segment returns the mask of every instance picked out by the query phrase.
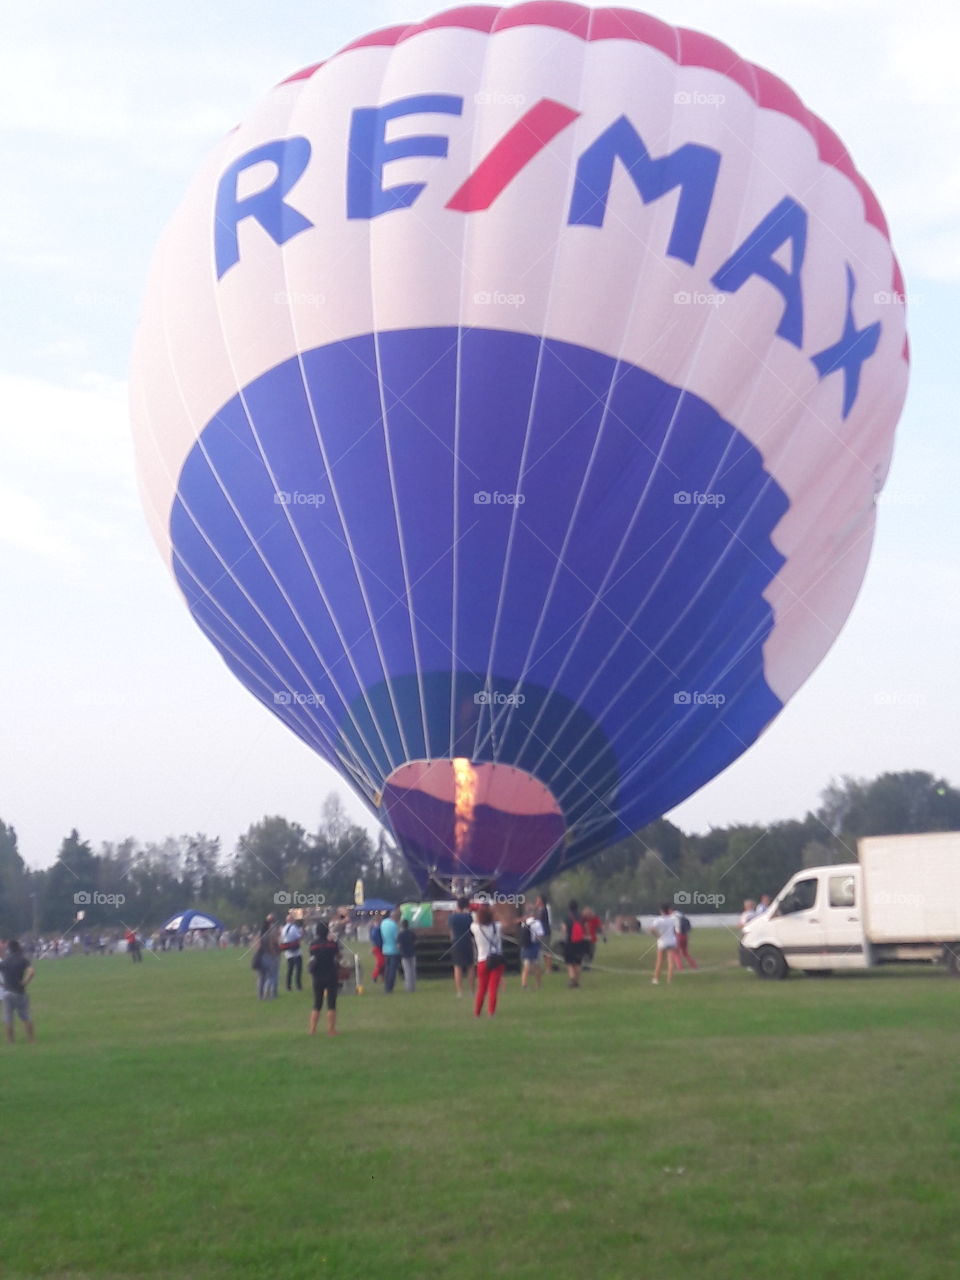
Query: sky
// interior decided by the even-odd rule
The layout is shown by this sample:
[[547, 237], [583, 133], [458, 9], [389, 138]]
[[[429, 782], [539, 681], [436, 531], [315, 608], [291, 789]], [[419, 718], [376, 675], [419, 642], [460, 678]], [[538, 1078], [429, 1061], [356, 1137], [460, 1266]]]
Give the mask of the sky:
[[[196, 628], [148, 533], [136, 486], [125, 396], [130, 352], [152, 247], [206, 154], [271, 85], [369, 30], [427, 16], [444, 6], [419, 0], [355, 0], [351, 3], [231, 0], [132, 6], [127, 0], [36, 0], [6, 11], [0, 58], [0, 156], [6, 196], [0, 204], [0, 573], [6, 604], [0, 639], [0, 819], [16, 827], [27, 863], [46, 866], [72, 826], [93, 843], [197, 831], [220, 836], [228, 849], [251, 822], [273, 812], [315, 827], [325, 795], [339, 788], [357, 820], [370, 821], [333, 773], [240, 686]], [[824, 662], [759, 741], [719, 777], [667, 816], [685, 829], [803, 816], [832, 777], [922, 768], [960, 784], [958, 637], [960, 630], [960, 447], [957, 428], [960, 376], [954, 326], [960, 295], [960, 95], [955, 69], [960, 12], [949, 0], [678, 0], [644, 6], [664, 21], [705, 31], [786, 80], [840, 135], [886, 211], [907, 284], [913, 374], [866, 582], [847, 625]]]

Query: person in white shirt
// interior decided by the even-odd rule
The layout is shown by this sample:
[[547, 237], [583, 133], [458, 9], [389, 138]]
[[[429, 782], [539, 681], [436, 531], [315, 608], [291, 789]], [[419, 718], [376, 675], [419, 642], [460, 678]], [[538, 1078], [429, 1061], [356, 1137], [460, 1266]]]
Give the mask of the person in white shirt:
[[476, 945], [477, 961], [477, 987], [474, 1011], [476, 1017], [480, 1017], [485, 999], [489, 992], [488, 1009], [490, 1017], [495, 1014], [499, 987], [504, 971], [503, 947], [500, 926], [495, 920], [490, 906], [484, 902], [478, 907], [475, 920], [470, 928]]
[[748, 923], [758, 915], [756, 900], [748, 899], [744, 901], [742, 913], [739, 922], [739, 927], [742, 931]]
[[650, 932], [657, 937], [657, 956], [652, 984], [658, 984], [663, 960], [665, 953], [667, 958], [667, 984], [671, 982], [676, 963], [677, 947], [677, 922], [669, 903], [660, 903], [660, 915], [652, 923]]
[[301, 951], [302, 929], [291, 911], [288, 915], [285, 923], [281, 931], [280, 948], [287, 958], [286, 973], [286, 990], [291, 991], [294, 977], [297, 991], [302, 990], [302, 958]]

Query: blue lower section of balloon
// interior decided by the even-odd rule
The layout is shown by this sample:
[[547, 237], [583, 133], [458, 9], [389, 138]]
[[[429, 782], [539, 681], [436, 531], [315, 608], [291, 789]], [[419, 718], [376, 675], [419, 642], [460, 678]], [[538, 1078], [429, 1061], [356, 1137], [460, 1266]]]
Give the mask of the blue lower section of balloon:
[[[243, 682], [377, 808], [385, 779], [404, 761], [458, 756], [507, 762], [539, 778], [558, 799], [569, 832], [544, 869], [554, 873], [664, 813], [734, 761], [781, 708], [764, 678], [763, 645], [774, 622], [763, 593], [783, 562], [770, 536], [789, 505], [753, 446], [701, 399], [595, 351], [512, 332], [437, 328], [366, 335], [303, 353], [249, 384], [208, 423], [183, 467], [171, 523], [177, 578], [196, 619]], [[523, 884], [519, 863], [503, 869], [502, 883]]]

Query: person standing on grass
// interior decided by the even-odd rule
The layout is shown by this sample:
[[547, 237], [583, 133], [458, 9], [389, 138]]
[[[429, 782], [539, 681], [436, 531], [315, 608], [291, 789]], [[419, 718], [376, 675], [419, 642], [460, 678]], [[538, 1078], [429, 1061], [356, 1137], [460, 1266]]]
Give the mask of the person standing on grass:
[[652, 984], [658, 984], [663, 960], [665, 953], [667, 958], [667, 984], [671, 982], [676, 963], [677, 945], [677, 921], [673, 914], [669, 903], [660, 903], [660, 916], [653, 921], [650, 932], [657, 937], [657, 956]]
[[537, 917], [540, 923], [542, 932], [541, 945], [543, 952], [545, 972], [549, 973], [553, 972], [553, 954], [550, 948], [552, 933], [552, 915], [548, 900], [545, 895], [538, 894], [535, 905]]
[[589, 907], [584, 907], [582, 915], [586, 935], [585, 948], [584, 968], [589, 970], [594, 960], [598, 935], [602, 935], [606, 941], [606, 934], [599, 916]]
[[128, 952], [133, 962], [136, 963], [142, 962], [142, 955], [139, 937], [136, 931], [132, 929], [127, 929], [124, 936]]
[[297, 992], [302, 990], [302, 966], [301, 943], [303, 932], [291, 909], [288, 913], [285, 923], [281, 932], [280, 943], [281, 951], [286, 955], [286, 991], [292, 991], [292, 983], [295, 978]]
[[471, 928], [476, 947], [477, 961], [477, 986], [474, 1009], [474, 1015], [479, 1018], [486, 998], [490, 1017], [495, 1014], [499, 988], [504, 970], [504, 961], [500, 925], [495, 921], [490, 904], [482, 903], [476, 913], [476, 919]]
[[690, 921], [686, 914], [681, 911], [673, 913], [676, 921], [677, 945], [677, 961], [678, 969], [682, 969], [685, 961], [693, 971], [698, 968], [696, 962], [689, 952], [689, 936], [692, 926]]
[[542, 979], [542, 968], [540, 960], [541, 944], [543, 935], [541, 922], [532, 910], [522, 922], [520, 931], [522, 968], [521, 989], [527, 989], [531, 973], [535, 976], [536, 988], [540, 990]]
[[279, 934], [274, 915], [271, 913], [266, 916], [264, 923], [261, 927], [258, 943], [258, 953], [260, 958], [258, 992], [260, 1000], [277, 998], [278, 990], [280, 947]]
[[382, 921], [381, 928], [382, 949], [385, 962], [384, 985], [385, 994], [391, 994], [394, 988], [399, 967], [400, 957], [398, 937], [399, 929], [400, 909], [397, 908]]
[[474, 963], [474, 948], [472, 932], [473, 918], [469, 910], [469, 898], [462, 896], [457, 899], [457, 911], [448, 916], [448, 923], [456, 996], [461, 999], [464, 976], [470, 984], [471, 990], [475, 990], [476, 982]]
[[375, 984], [385, 971], [386, 964], [382, 948], [382, 932], [380, 919], [375, 918], [370, 928], [369, 937], [374, 963], [372, 974], [372, 980]]
[[581, 969], [587, 943], [587, 935], [577, 900], [570, 900], [564, 924], [564, 962], [567, 968], [569, 988], [578, 988], [580, 984]]
[[416, 935], [408, 920], [403, 920], [398, 931], [398, 943], [404, 978], [404, 984], [406, 992], [414, 992], [416, 985]]
[[3, 957], [0, 961], [0, 988], [2, 992], [3, 1014], [7, 1041], [11, 1044], [15, 1041], [14, 1019], [17, 1015], [24, 1026], [27, 1041], [32, 1043], [35, 1038], [33, 1022], [30, 1015], [30, 1001], [26, 989], [35, 976], [35, 971], [17, 939], [10, 939]]
[[311, 1035], [315, 1035], [325, 996], [327, 1008], [327, 1033], [332, 1036], [338, 1034], [336, 1030], [336, 1013], [339, 973], [340, 948], [337, 939], [331, 936], [327, 924], [322, 921], [316, 925], [315, 938], [310, 947], [310, 958], [309, 970], [313, 981], [314, 1003], [310, 1016], [308, 1030]]

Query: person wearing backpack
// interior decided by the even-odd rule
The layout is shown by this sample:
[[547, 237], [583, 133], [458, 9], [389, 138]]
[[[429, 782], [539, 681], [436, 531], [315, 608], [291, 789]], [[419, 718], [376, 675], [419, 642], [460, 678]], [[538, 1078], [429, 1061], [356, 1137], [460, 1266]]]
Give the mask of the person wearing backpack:
[[531, 973], [535, 976], [536, 988], [540, 989], [542, 978], [542, 967], [540, 959], [543, 936], [542, 925], [534, 912], [530, 911], [522, 922], [520, 932], [522, 970], [521, 989], [527, 989]]
[[695, 970], [699, 967], [689, 952], [689, 934], [692, 928], [691, 920], [682, 912], [673, 912], [677, 922], [677, 950], [676, 954], [678, 969], [683, 969], [685, 960], [691, 969]]
[[483, 902], [477, 909], [475, 922], [471, 926], [477, 953], [477, 988], [474, 1010], [475, 1017], [480, 1017], [485, 999], [489, 993], [488, 1010], [490, 1016], [495, 1015], [499, 987], [505, 967], [500, 926], [494, 919], [491, 907]]
[[382, 932], [379, 920], [375, 919], [370, 928], [369, 937], [374, 963], [372, 975], [372, 981], [376, 983], [385, 970], [386, 964], [382, 948]]
[[579, 988], [581, 969], [587, 946], [587, 935], [577, 900], [571, 900], [568, 905], [568, 912], [564, 924], [564, 962], [567, 968], [570, 988]]

